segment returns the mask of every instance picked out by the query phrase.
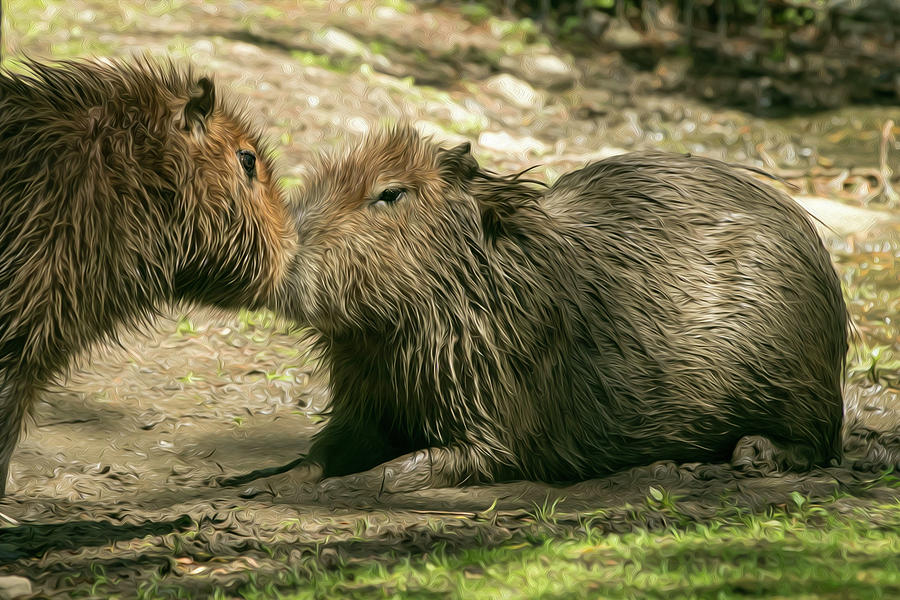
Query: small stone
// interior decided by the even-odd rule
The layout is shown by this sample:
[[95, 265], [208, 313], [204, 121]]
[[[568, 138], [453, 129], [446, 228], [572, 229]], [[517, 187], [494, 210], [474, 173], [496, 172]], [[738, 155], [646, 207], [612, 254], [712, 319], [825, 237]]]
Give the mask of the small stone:
[[618, 20], [614, 20], [604, 33], [604, 40], [613, 46], [619, 48], [630, 48], [640, 45], [643, 41], [643, 37], [628, 24]]
[[[213, 54], [215, 49], [213, 45], [210, 41], [206, 40], [200, 40], [191, 45], [192, 51], [195, 52], [209, 55]], [[247, 44], [240, 43], [240, 46], [255, 48]]]
[[542, 88], [554, 90], [570, 89], [576, 81], [578, 74], [574, 67], [555, 55], [538, 53], [521, 56], [507, 56], [500, 59], [500, 66], [514, 73], [525, 80]]
[[876, 226], [896, 221], [895, 217], [890, 212], [851, 206], [832, 199], [813, 196], [796, 196], [795, 201], [817, 219], [816, 226], [824, 236], [835, 235], [841, 237], [868, 230]]
[[587, 18], [586, 29], [591, 35], [598, 36], [602, 36], [609, 26], [611, 22], [611, 17], [607, 14], [598, 10], [590, 10]]
[[370, 53], [366, 47], [354, 37], [336, 28], [328, 28], [316, 33], [313, 38], [327, 53], [346, 56], [368, 57]]
[[166, 417], [165, 413], [155, 409], [148, 409], [140, 414], [137, 419], [137, 422], [141, 430], [148, 430], [152, 429], [157, 425], [165, 421]]
[[392, 7], [384, 6], [380, 6], [374, 9], [374, 17], [379, 20], [388, 21], [396, 21], [402, 18], [404, 16], [398, 11]]
[[691, 67], [691, 60], [681, 57], [664, 57], [658, 64], [655, 71], [660, 80], [663, 89], [673, 89], [677, 88], [683, 84]]
[[526, 82], [508, 74], [501, 74], [488, 79], [485, 85], [486, 89], [502, 97], [509, 102], [518, 107], [523, 109], [534, 108], [541, 105], [543, 101], [539, 93]]
[[538, 140], [529, 136], [521, 138], [514, 137], [505, 132], [484, 132], [479, 136], [478, 143], [480, 147], [503, 154], [512, 154], [525, 157], [524, 156], [530, 153], [539, 155], [547, 153], [547, 146]]
[[32, 586], [30, 581], [24, 577], [14, 576], [2, 576], [0, 579], [0, 600], [13, 600], [13, 599], [31, 595], [32, 591]]

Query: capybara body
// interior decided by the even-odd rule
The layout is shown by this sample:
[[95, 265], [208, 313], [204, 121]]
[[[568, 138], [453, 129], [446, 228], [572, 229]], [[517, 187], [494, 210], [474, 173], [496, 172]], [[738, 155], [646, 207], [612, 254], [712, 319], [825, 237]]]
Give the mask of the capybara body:
[[160, 66], [145, 58], [126, 62], [73, 61], [50, 64], [26, 60], [24, 75], [0, 70], [0, 496], [5, 488], [10, 458], [32, 399], [50, 379], [65, 371], [73, 356], [115, 333], [117, 325], [137, 325], [168, 303], [186, 301], [228, 308], [266, 304], [285, 272], [294, 239], [283, 199], [259, 136], [241, 113], [219, 101], [212, 81], [170, 64]]
[[333, 395], [331, 416], [301, 466], [307, 481], [359, 472], [385, 462], [383, 490], [526, 478], [554, 482], [580, 480], [655, 461], [727, 461], [744, 436], [760, 436], [780, 451], [779, 467], [805, 469], [841, 456], [842, 386], [848, 323], [839, 281], [827, 252], [806, 213], [787, 196], [743, 172], [716, 160], [657, 152], [632, 153], [609, 158], [563, 176], [549, 189], [515, 176], [500, 177], [480, 169], [466, 144], [445, 150], [403, 126], [373, 136], [341, 156], [324, 158], [298, 203], [299, 248], [285, 295], [286, 312], [316, 328]]

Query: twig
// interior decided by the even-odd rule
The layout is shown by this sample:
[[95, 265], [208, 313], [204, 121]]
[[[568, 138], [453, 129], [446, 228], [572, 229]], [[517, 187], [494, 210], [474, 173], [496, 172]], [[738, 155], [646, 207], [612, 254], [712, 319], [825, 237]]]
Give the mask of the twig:
[[891, 181], [892, 171], [888, 165], [888, 152], [890, 144], [894, 139], [893, 133], [894, 123], [893, 119], [888, 119], [884, 124], [882, 131], [880, 149], [880, 167], [879, 169], [883, 185], [882, 194], [888, 205], [893, 206], [900, 203], [900, 195], [893, 187]]
[[1, 519], [7, 522], [11, 525], [16, 526], [20, 525], [20, 523], [15, 519], [1, 512], [0, 513], [0, 519]]

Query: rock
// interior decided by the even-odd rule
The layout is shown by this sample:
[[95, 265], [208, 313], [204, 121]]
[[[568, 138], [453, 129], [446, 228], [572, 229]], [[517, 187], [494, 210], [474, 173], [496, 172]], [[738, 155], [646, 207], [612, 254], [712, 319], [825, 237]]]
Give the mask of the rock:
[[608, 14], [598, 10], [590, 10], [588, 13], [586, 25], [586, 29], [588, 33], [594, 36], [602, 36], [609, 26], [611, 22], [611, 18]]
[[820, 197], [810, 196], [800, 196], [793, 198], [821, 223], [816, 223], [822, 234], [826, 235], [844, 237], [857, 233], [864, 232], [876, 226], [900, 220], [889, 212], [849, 206], [838, 201]]
[[692, 65], [691, 59], [683, 57], [674, 56], [662, 58], [658, 64], [655, 73], [659, 79], [663, 90], [671, 90], [679, 88], [684, 82]]
[[485, 88], [495, 94], [500, 96], [512, 104], [520, 108], [527, 109], [539, 108], [543, 103], [543, 99], [541, 95], [526, 82], [519, 79], [509, 74], [504, 73], [490, 78], [486, 81]]
[[538, 140], [529, 136], [521, 138], [514, 137], [505, 132], [484, 132], [479, 136], [478, 143], [482, 148], [498, 152], [504, 154], [513, 154], [521, 156], [531, 153], [540, 155], [547, 152], [547, 146]]
[[457, 145], [467, 141], [470, 141], [468, 137], [446, 130], [443, 126], [432, 121], [422, 119], [415, 121], [415, 128], [423, 135], [432, 137], [439, 143], [449, 146]]
[[643, 41], [643, 37], [627, 23], [615, 18], [604, 33], [604, 41], [617, 48], [631, 48], [640, 45]]
[[26, 596], [31, 595], [32, 591], [32, 586], [30, 581], [24, 577], [14, 576], [2, 576], [0, 579], [0, 600], [10, 600]]
[[403, 18], [403, 14], [391, 7], [387, 6], [380, 6], [374, 9], [373, 15], [376, 19], [384, 21], [398, 21]]
[[336, 28], [329, 27], [315, 33], [312, 40], [323, 49], [326, 53], [334, 55], [345, 56], [368, 58], [370, 55], [368, 48], [352, 36]]
[[575, 83], [578, 77], [578, 73], [574, 67], [557, 56], [550, 54], [530, 54], [518, 56], [507, 56], [500, 59], [499, 65], [504, 68], [514, 73], [525, 80], [544, 88], [558, 91], [571, 88]]

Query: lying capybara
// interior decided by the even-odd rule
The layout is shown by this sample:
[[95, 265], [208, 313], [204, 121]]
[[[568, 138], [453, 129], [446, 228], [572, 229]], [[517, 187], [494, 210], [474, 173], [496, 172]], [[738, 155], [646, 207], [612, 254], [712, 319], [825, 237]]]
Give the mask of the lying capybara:
[[171, 65], [158, 65], [145, 58], [127, 62], [70, 61], [52, 65], [25, 59], [26, 74], [0, 71], [0, 496], [5, 490], [10, 458], [30, 405], [45, 383], [66, 369], [72, 356], [114, 333], [117, 325], [143, 322], [165, 304], [184, 300], [228, 308], [265, 304], [286, 270], [294, 242], [286, 207], [259, 135], [240, 112], [220, 102], [212, 82]]
[[[563, 176], [548, 189], [516, 176], [501, 177], [480, 168], [466, 143], [446, 150], [401, 126], [371, 137], [342, 157], [323, 159], [298, 202], [299, 247], [284, 298], [286, 314], [314, 326], [333, 395], [332, 415], [292, 478], [309, 482], [371, 469], [368, 480], [388, 491], [522, 478], [553, 482], [580, 480], [655, 461], [728, 461], [741, 438], [766, 440], [779, 451], [776, 468], [806, 469], [841, 457], [842, 379], [849, 323], [839, 281], [827, 253], [807, 214], [787, 196], [720, 161], [651, 151], [612, 157]], [[365, 473], [344, 481], [366, 481]]]

